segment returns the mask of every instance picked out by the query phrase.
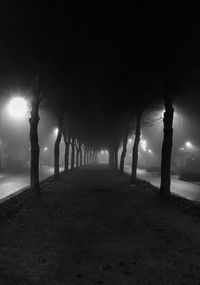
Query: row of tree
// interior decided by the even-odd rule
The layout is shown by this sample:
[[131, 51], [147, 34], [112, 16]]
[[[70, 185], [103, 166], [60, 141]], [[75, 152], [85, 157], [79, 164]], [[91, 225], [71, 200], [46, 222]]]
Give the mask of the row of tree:
[[[55, 96], [53, 97], [53, 101], [51, 96], [47, 96], [41, 91], [39, 87], [40, 85], [39, 78], [37, 78], [32, 89], [31, 110], [31, 115], [29, 120], [30, 124], [30, 140], [31, 148], [30, 183], [33, 195], [36, 197], [40, 194], [39, 171], [39, 166], [40, 148], [38, 138], [38, 127], [40, 119], [39, 115], [39, 111], [41, 103], [45, 98], [51, 108], [52, 108], [57, 119], [57, 130], [58, 128], [54, 149], [54, 178], [59, 180], [60, 172], [60, 145], [62, 136], [65, 144], [64, 167], [64, 171], [66, 174], [70, 170], [90, 164], [93, 164], [96, 160], [97, 155], [95, 150], [79, 131], [79, 127], [76, 123], [76, 119], [70, 114], [69, 110], [65, 108], [63, 97]], [[69, 154], [71, 149], [71, 155]]]
[[[146, 111], [150, 112], [154, 110], [153, 104], [161, 98], [156, 96], [152, 97], [150, 101], [144, 96], [140, 96], [136, 102], [135, 100], [135, 107], [132, 112], [126, 112], [126, 115], [120, 119], [116, 127], [117, 130], [114, 134], [113, 140], [110, 142], [109, 149], [110, 154], [109, 161], [110, 167], [121, 174], [125, 173], [124, 172], [124, 166], [127, 149], [128, 138], [130, 134], [134, 130], [134, 142], [132, 150], [131, 182], [133, 185], [136, 181], [137, 177], [138, 155], [141, 136], [141, 132], [143, 124], [143, 120], [146, 114]], [[173, 116], [174, 112], [173, 101], [174, 97], [170, 91], [167, 85], [163, 85], [164, 103], [163, 126], [164, 137], [163, 138], [161, 160], [161, 179], [160, 192], [163, 197], [170, 197], [170, 187], [171, 165], [171, 155], [173, 143]], [[120, 158], [120, 162], [118, 162], [118, 154], [120, 145], [122, 145], [122, 150]]]

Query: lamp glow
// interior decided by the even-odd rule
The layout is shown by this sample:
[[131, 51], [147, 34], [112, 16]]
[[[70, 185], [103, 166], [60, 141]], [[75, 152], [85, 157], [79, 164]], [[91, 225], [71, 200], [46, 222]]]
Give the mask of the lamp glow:
[[54, 132], [57, 136], [59, 130], [57, 129], [59, 128], [55, 128]]
[[191, 141], [190, 143], [189, 141], [185, 143], [186, 147], [191, 148], [192, 148], [192, 146]]
[[8, 105], [8, 111], [11, 116], [15, 118], [19, 118], [19, 119], [24, 117], [28, 110], [28, 108], [27, 103], [25, 99], [21, 97], [13, 97], [15, 98], [11, 99]]

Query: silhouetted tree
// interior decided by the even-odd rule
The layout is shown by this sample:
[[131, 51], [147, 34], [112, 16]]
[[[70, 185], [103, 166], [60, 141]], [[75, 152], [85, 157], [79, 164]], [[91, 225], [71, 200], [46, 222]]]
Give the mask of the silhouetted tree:
[[131, 183], [134, 183], [136, 180], [137, 165], [138, 161], [138, 149], [140, 141], [141, 130], [142, 114], [143, 111], [142, 104], [140, 103], [137, 110], [136, 117], [136, 123], [135, 134], [135, 138], [132, 151], [132, 161], [131, 178]]
[[70, 129], [70, 119], [69, 117], [67, 121], [66, 119], [64, 124], [63, 131], [63, 137], [65, 145], [64, 163], [64, 169], [65, 173], [67, 173], [69, 169], [69, 152], [71, 136]]
[[77, 139], [75, 140], [76, 154], [76, 168], [80, 167], [79, 166], [79, 158], [80, 152], [79, 143]]
[[80, 139], [79, 142], [79, 146], [80, 160], [80, 166], [81, 168], [83, 164], [82, 155], [82, 144]]
[[71, 170], [75, 169], [74, 168], [75, 160], [75, 136], [74, 131], [72, 131], [72, 135], [71, 146]]
[[63, 127], [64, 117], [64, 110], [60, 105], [60, 109], [57, 113], [58, 125], [58, 131], [55, 143], [54, 150], [54, 178], [59, 178], [59, 166], [60, 148], [60, 144], [62, 136]]
[[161, 168], [161, 180], [160, 191], [161, 195], [165, 197], [170, 196], [170, 191], [171, 169], [170, 171], [171, 165], [171, 154], [173, 143], [173, 116], [174, 112], [173, 103], [173, 97], [168, 88], [169, 87], [165, 85], [165, 92], [164, 96], [165, 100], [165, 109], [163, 121], [164, 125], [164, 134], [162, 147]]
[[30, 126], [30, 133], [31, 153], [31, 157], [30, 182], [31, 188], [33, 191], [32, 193], [37, 197], [40, 192], [39, 179], [39, 159], [40, 149], [38, 141], [38, 126], [40, 118], [39, 115], [39, 107], [43, 96], [40, 89], [39, 82], [39, 77], [37, 77], [33, 88], [33, 95], [31, 101], [31, 116], [29, 120]]
[[119, 170], [120, 174], [123, 174], [124, 170], [124, 164], [127, 151], [127, 146], [128, 138], [131, 127], [132, 120], [129, 115], [128, 115], [125, 121], [124, 128], [123, 140], [122, 145], [122, 151], [120, 159], [120, 163]]
[[85, 144], [83, 150], [84, 148], [84, 156], [83, 160], [84, 162], [84, 166], [88, 165], [87, 164], [87, 148]]

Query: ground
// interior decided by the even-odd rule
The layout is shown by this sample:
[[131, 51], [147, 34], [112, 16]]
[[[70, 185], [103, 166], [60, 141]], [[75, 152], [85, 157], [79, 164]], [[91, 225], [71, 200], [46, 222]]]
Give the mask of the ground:
[[106, 284], [110, 285], [157, 284], [200, 284], [200, 217], [185, 213], [174, 203], [162, 201], [157, 192], [147, 184], [130, 185], [127, 176], [118, 176], [104, 167], [79, 169], [67, 175], [62, 174], [60, 181], [49, 180], [43, 184], [42, 198], [38, 204], [26, 203], [26, 193], [11, 201], [1, 207], [0, 247], [0, 285], [7, 285], [16, 284], [23, 285], [35, 284], [42, 285], [73, 285]]

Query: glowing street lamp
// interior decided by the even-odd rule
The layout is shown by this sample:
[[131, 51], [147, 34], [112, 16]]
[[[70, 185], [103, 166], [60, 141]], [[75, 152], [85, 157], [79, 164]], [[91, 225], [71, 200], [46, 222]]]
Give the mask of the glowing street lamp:
[[8, 104], [8, 111], [11, 116], [15, 118], [20, 119], [24, 117], [28, 111], [28, 106], [27, 101], [23, 98], [19, 96], [17, 97], [13, 97]]
[[192, 142], [187, 141], [185, 144], [186, 147], [188, 148], [192, 148], [194, 146], [190, 143]]
[[59, 130], [58, 131], [58, 127], [57, 129], [56, 127], [54, 131], [55, 135], [57, 135]]
[[27, 101], [22, 97], [20, 96], [15, 96], [9, 100], [9, 102], [6, 101], [4, 106], [2, 106], [1, 111], [0, 125], [1, 139], [0, 158], [0, 168], [2, 167], [3, 163], [4, 144], [3, 138], [4, 128], [4, 122], [6, 113], [8, 112], [11, 117], [18, 120], [24, 118], [28, 111], [29, 110]]

